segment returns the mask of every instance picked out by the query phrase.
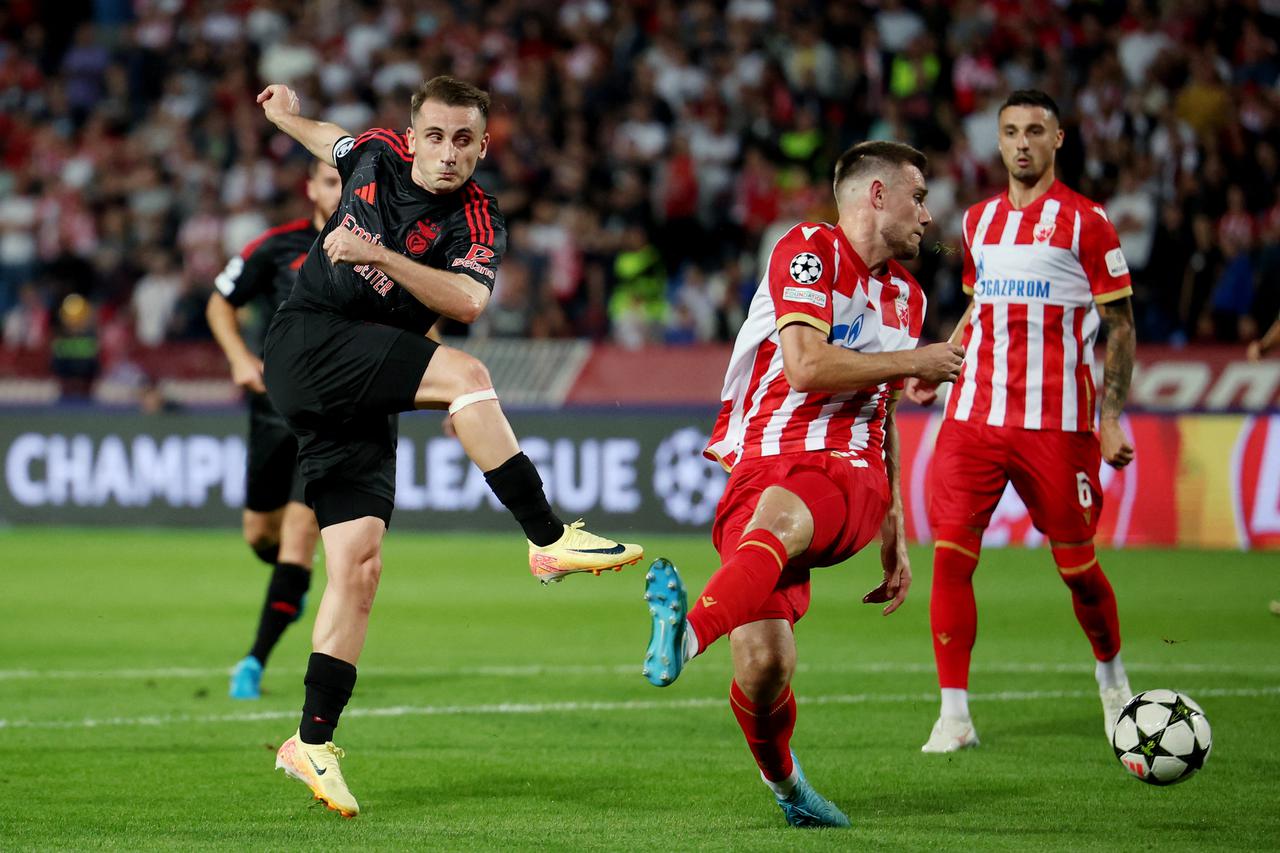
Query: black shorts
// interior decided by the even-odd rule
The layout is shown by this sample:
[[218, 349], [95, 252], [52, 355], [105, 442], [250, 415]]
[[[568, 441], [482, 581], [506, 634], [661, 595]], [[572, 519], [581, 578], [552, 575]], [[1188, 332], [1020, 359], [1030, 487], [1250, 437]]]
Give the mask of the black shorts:
[[284, 417], [278, 413], [264, 394], [250, 394], [249, 399], [249, 421], [246, 474], [246, 509], [256, 512], [273, 512], [291, 501], [303, 502], [304, 498], [303, 482], [297, 466], [298, 447], [296, 437]]
[[320, 528], [366, 516], [378, 517], [389, 525], [394, 500], [398, 412], [414, 410], [414, 399], [422, 377], [438, 345], [423, 336], [389, 326], [350, 320], [333, 314], [287, 308], [276, 313], [265, 338], [264, 375], [271, 401], [286, 419], [298, 440], [298, 463], [305, 486], [305, 501], [316, 513]]

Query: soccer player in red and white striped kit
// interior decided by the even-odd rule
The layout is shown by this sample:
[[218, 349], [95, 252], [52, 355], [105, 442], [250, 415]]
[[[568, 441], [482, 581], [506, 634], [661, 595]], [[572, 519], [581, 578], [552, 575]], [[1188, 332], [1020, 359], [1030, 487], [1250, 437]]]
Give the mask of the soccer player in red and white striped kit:
[[[1135, 456], [1119, 422], [1132, 374], [1135, 344], [1130, 278], [1117, 234], [1101, 206], [1066, 187], [1055, 176], [1055, 155], [1064, 138], [1056, 103], [1043, 91], [1023, 90], [1012, 92], [999, 112], [999, 150], [1009, 174], [1007, 191], [968, 208], [963, 219], [963, 288], [973, 297], [952, 338], [962, 333], [966, 366], [949, 394], [929, 477], [929, 518], [936, 541], [930, 611], [934, 650], [942, 696], [941, 713], [922, 751], [949, 752], [979, 744], [968, 706], [969, 668], [978, 624], [972, 578], [980, 557], [982, 535], [1007, 484], [1012, 482], [1037, 528], [1048, 537], [1057, 571], [1071, 592], [1075, 614], [1093, 649], [1107, 737], [1131, 692], [1120, 656], [1120, 633], [1114, 592], [1096, 557], [1093, 541], [1101, 508], [1100, 460], [1121, 469]], [[1100, 422], [1095, 428], [1094, 345], [1101, 324], [1108, 328]], [[929, 404], [937, 388], [917, 381], [908, 383], [907, 398]]]
[[950, 343], [916, 348], [926, 308], [924, 291], [899, 262], [917, 257], [930, 219], [925, 202], [927, 161], [922, 153], [900, 142], [870, 141], [851, 146], [837, 161], [832, 184], [839, 214], [838, 223], [800, 222], [777, 242], [734, 348], [722, 393], [722, 409], [706, 452], [732, 472], [716, 514], [712, 537], [722, 563], [690, 608], [681, 578], [669, 561], [659, 558], [645, 577], [652, 629], [642, 674], [656, 687], [670, 686], [690, 660], [727, 635], [734, 660], [729, 703], [764, 780], [790, 824], [799, 827], [848, 827], [848, 816], [814, 789], [789, 748], [798, 710], [790, 684], [798, 659], [793, 626], [810, 607], [810, 570], [842, 563], [880, 536], [883, 582], [863, 598], [892, 614], [904, 600], [911, 581], [900, 493], [898, 439], [892, 413], [905, 378], [915, 376], [939, 383], [959, 376], [962, 349]]

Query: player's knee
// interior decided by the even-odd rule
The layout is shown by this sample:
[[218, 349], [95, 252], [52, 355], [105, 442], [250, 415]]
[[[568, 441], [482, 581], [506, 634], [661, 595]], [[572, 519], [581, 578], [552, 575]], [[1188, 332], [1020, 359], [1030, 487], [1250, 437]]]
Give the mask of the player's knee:
[[1051, 549], [1056, 567], [1063, 580], [1070, 584], [1071, 579], [1083, 575], [1098, 566], [1095, 547], [1092, 541], [1066, 544], [1067, 543], [1051, 542]]
[[367, 614], [371, 611], [375, 594], [380, 581], [382, 570], [382, 562], [379, 554], [361, 561], [356, 567], [355, 578], [358, 588], [358, 594], [356, 598], [357, 606], [363, 614]]
[[482, 363], [468, 356], [462, 360], [453, 378], [453, 386], [450, 392], [448, 410], [451, 415], [455, 415], [464, 409], [474, 404], [498, 400], [497, 395], [492, 385], [492, 380], [488, 371]]
[[[319, 538], [319, 531], [318, 524], [313, 513], [300, 505], [291, 504], [284, 517], [281, 527], [281, 542], [294, 546], [294, 550], [313, 551]], [[298, 510], [293, 510], [296, 505]]]
[[380, 553], [368, 556], [342, 559], [333, 554], [327, 562], [328, 584], [340, 588], [342, 597], [354, 610], [366, 615], [371, 611], [373, 602], [381, 576], [382, 564]]
[[460, 360], [459, 368], [455, 373], [455, 383], [456, 397], [492, 388], [492, 379], [485, 365], [480, 360], [468, 356]]
[[746, 650], [739, 659], [739, 664], [735, 669], [735, 679], [745, 694], [754, 702], [767, 702], [778, 696], [790, 681], [794, 671], [794, 661], [790, 656], [781, 650], [765, 646], [756, 646]]
[[273, 565], [278, 561], [279, 547], [279, 538], [275, 531], [258, 528], [251, 529], [247, 524], [243, 532], [245, 541], [260, 561], [268, 565]]
[[[938, 527], [935, 532], [935, 579], [939, 572], [948, 573], [966, 573], [971, 576], [976, 567], [981, 551], [982, 533], [980, 529], [959, 525], [944, 525]], [[949, 557], [956, 559], [943, 559]]]
[[780, 540], [786, 548], [788, 557], [794, 557], [802, 553], [812, 541], [814, 529], [812, 515], [804, 504], [795, 494], [781, 487], [771, 486], [763, 492], [747, 530], [760, 529], [767, 530]]

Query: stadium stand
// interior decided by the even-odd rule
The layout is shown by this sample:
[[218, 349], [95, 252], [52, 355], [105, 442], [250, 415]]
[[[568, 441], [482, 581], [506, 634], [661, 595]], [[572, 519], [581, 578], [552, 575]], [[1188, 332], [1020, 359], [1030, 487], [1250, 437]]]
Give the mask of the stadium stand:
[[511, 246], [487, 313], [469, 334], [487, 338], [579, 338], [631, 347], [731, 341], [758, 275], [758, 260], [781, 230], [801, 218], [830, 219], [824, 185], [833, 156], [854, 140], [892, 137], [930, 152], [934, 248], [917, 262], [916, 274], [931, 292], [930, 334], [948, 328], [959, 312], [958, 211], [1001, 186], [993, 112], [1008, 89], [1031, 85], [1047, 89], [1062, 104], [1067, 131], [1061, 177], [1090, 197], [1105, 199], [1134, 273], [1141, 340], [1152, 343], [1237, 342], [1255, 337], [1280, 308], [1279, 3], [1030, 2], [1026, 0], [882, 0], [878, 3], [728, 2], [391, 2], [327, 4], [241, 0], [105, 0], [53, 4], [14, 0], [0, 10], [0, 385], [19, 399], [44, 399], [50, 380], [75, 397], [96, 384], [129, 388], [190, 377], [192, 362], [222, 364], [208, 344], [202, 308], [222, 262], [265, 227], [301, 213], [305, 154], [263, 120], [252, 98], [266, 80], [297, 86], [308, 112], [351, 127], [406, 125], [406, 92], [425, 77], [448, 71], [493, 91], [492, 150], [477, 179], [498, 196], [511, 226]]

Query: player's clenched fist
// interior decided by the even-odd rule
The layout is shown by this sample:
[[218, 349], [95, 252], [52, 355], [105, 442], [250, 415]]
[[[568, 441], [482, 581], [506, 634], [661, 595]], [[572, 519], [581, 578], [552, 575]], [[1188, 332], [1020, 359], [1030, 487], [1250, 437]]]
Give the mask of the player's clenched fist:
[[373, 243], [363, 240], [346, 227], [337, 227], [324, 239], [323, 248], [326, 254], [333, 263], [358, 264], [374, 263], [378, 260], [380, 247]]
[[265, 115], [272, 123], [278, 125], [281, 120], [290, 116], [300, 114], [300, 102], [296, 92], [286, 85], [282, 84], [270, 84], [257, 96], [256, 102], [262, 106]]
[[912, 374], [927, 383], [937, 384], [954, 381], [958, 378], [963, 362], [964, 348], [954, 343], [938, 343], [919, 348], [916, 352], [916, 368]]

